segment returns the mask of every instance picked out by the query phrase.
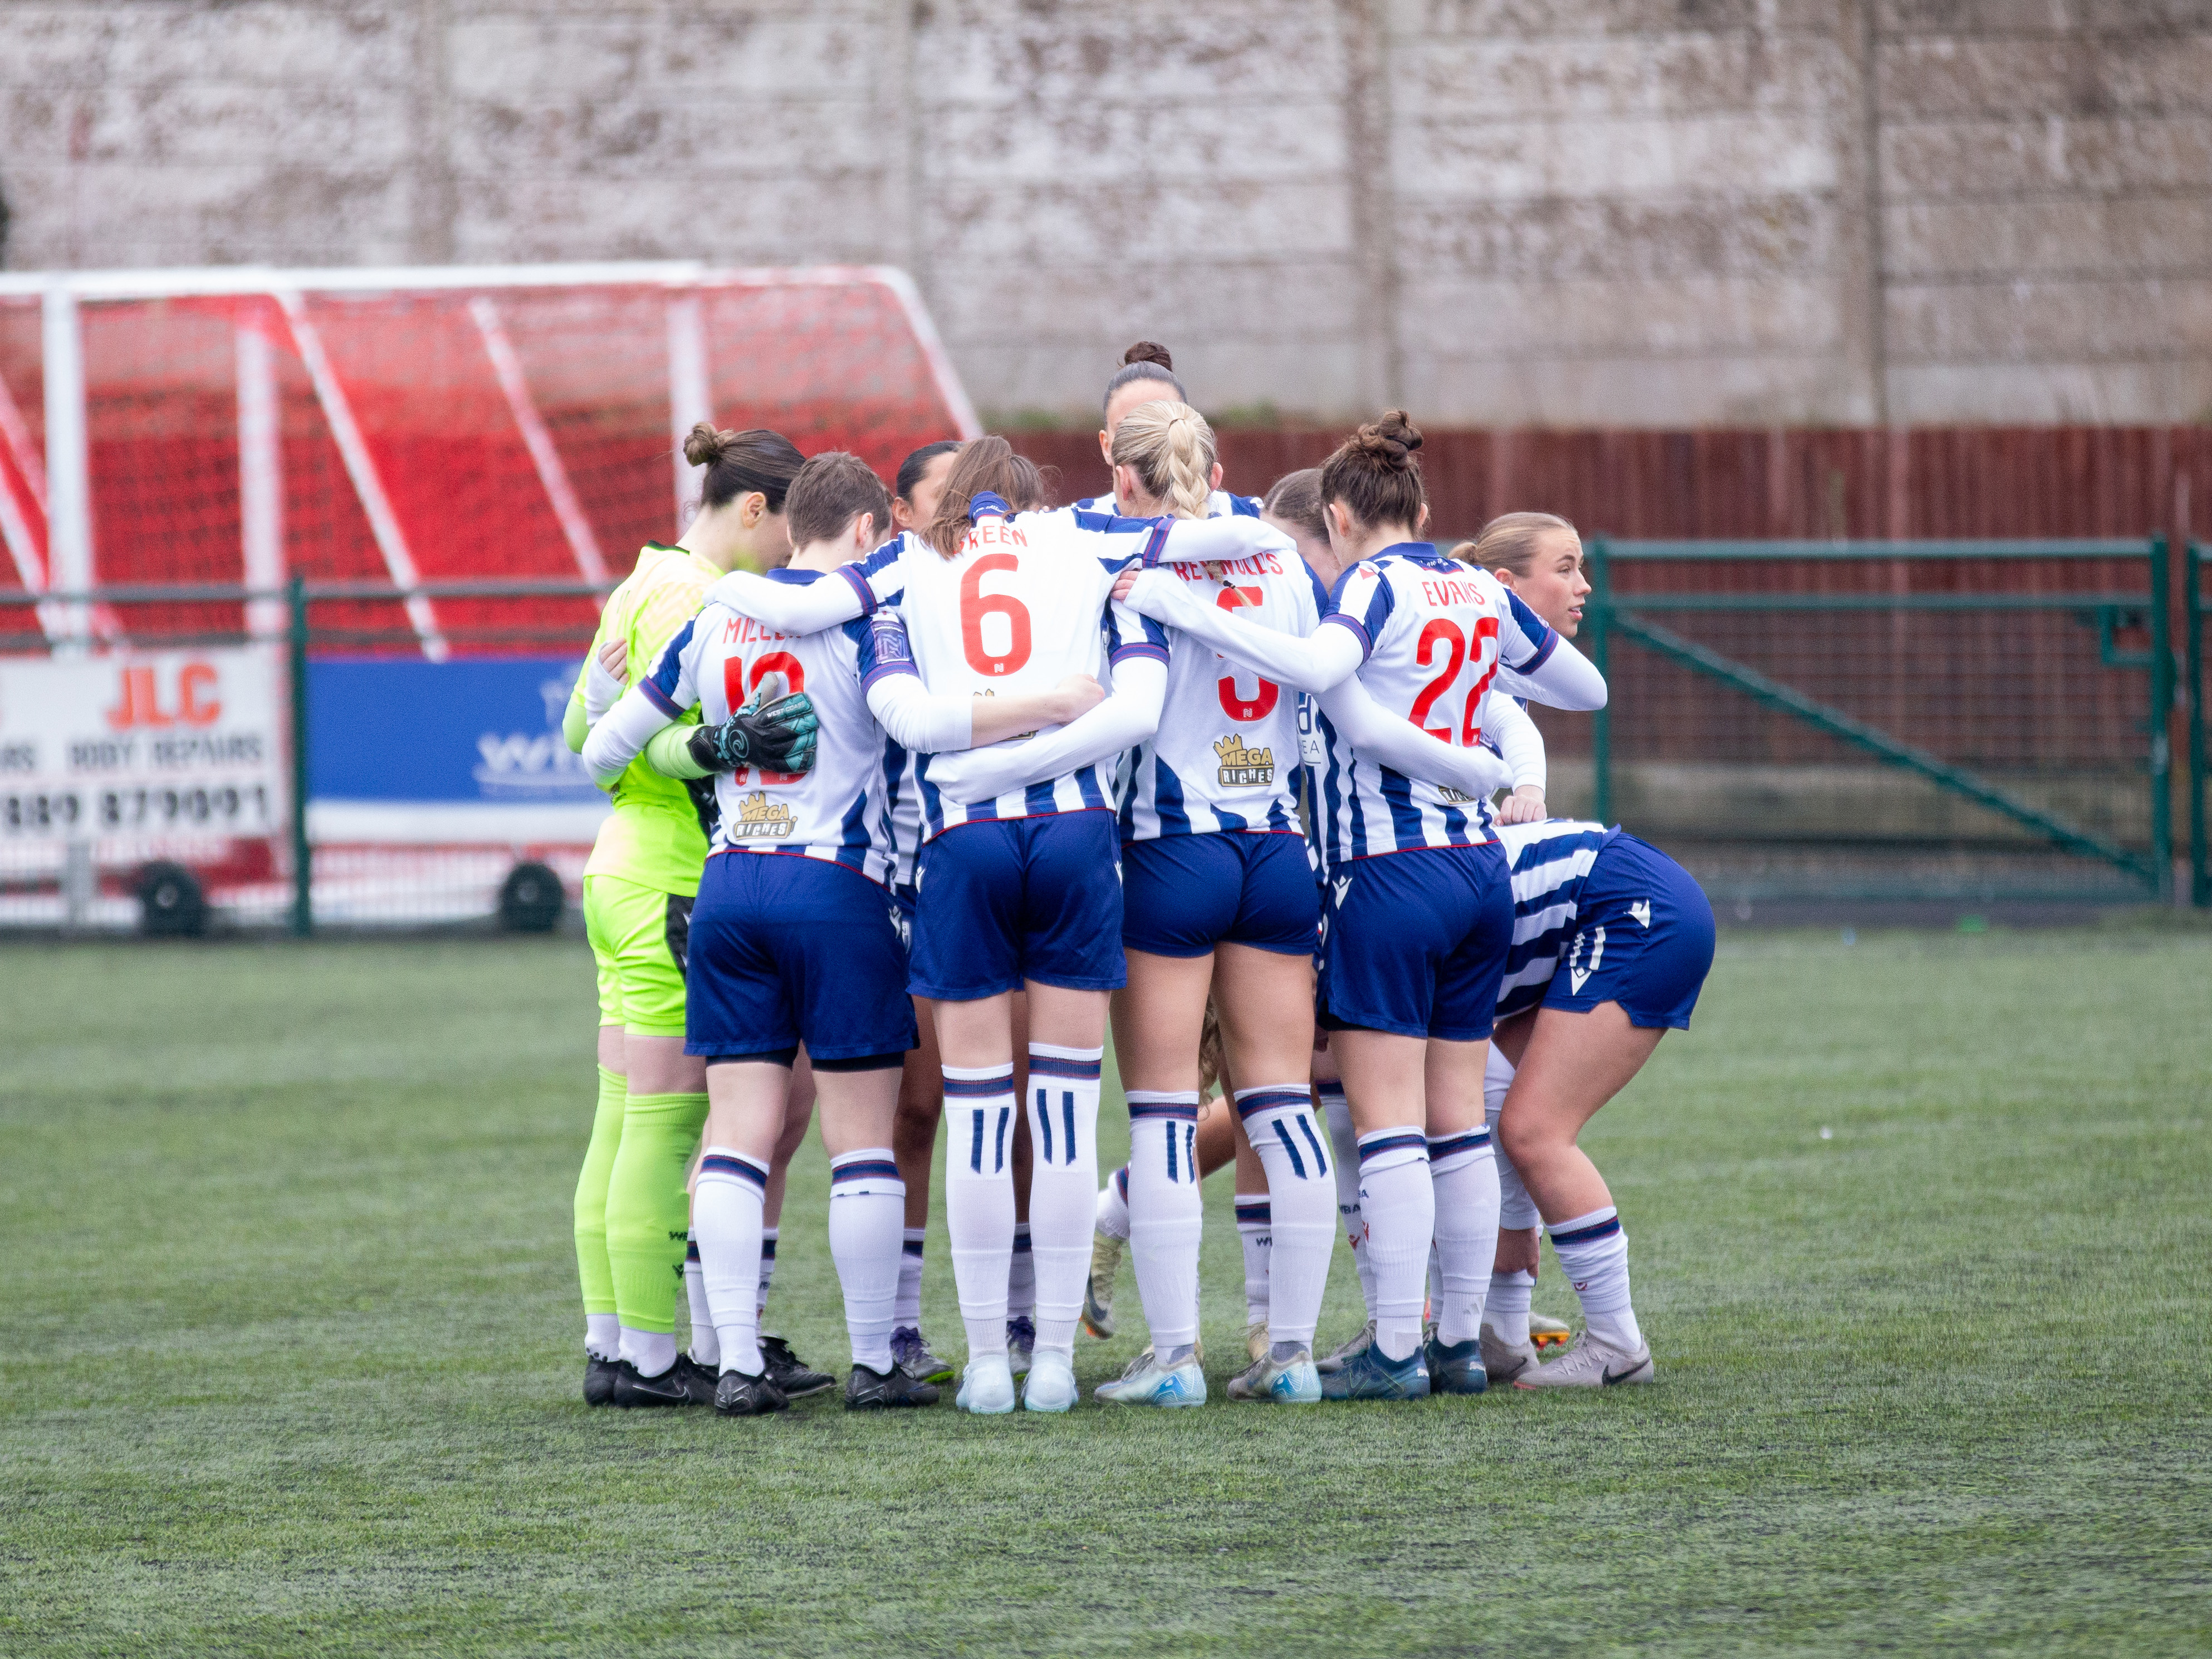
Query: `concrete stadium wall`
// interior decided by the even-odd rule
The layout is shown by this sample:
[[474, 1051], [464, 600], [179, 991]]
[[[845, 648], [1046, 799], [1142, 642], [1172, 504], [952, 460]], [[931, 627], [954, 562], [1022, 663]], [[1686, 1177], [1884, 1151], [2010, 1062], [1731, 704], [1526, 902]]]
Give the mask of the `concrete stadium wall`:
[[1131, 337], [1167, 339], [1201, 404], [1328, 419], [1401, 400], [1434, 425], [1650, 427], [2177, 422], [2212, 417], [2212, 0], [15, 0], [0, 9], [0, 188], [10, 211], [4, 260], [16, 269], [240, 262], [346, 264], [678, 256], [747, 263], [888, 260], [915, 270], [977, 401], [989, 411], [1080, 417]]

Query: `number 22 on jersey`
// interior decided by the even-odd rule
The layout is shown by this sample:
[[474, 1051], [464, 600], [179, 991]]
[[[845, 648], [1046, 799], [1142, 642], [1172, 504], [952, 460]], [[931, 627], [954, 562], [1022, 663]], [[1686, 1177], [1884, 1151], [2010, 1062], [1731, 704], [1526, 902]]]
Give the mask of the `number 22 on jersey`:
[[1438, 671], [1417, 696], [1409, 714], [1411, 722], [1443, 741], [1472, 748], [1480, 737], [1479, 715], [1481, 701], [1497, 671], [1498, 622], [1495, 615], [1476, 618], [1473, 629], [1474, 653], [1481, 667], [1466, 694], [1456, 740], [1447, 707], [1444, 725], [1440, 730], [1428, 724], [1436, 705], [1462, 677], [1469, 658], [1469, 636], [1456, 620], [1444, 617], [1431, 617], [1424, 627], [1416, 643], [1415, 661], [1423, 669], [1442, 661]]

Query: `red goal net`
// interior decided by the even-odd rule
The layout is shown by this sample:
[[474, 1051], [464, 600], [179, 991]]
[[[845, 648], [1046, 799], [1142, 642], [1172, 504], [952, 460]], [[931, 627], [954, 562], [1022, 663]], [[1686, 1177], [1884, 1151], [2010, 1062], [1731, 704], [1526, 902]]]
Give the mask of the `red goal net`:
[[[272, 589], [290, 576], [398, 586], [515, 580], [601, 581], [625, 574], [643, 541], [674, 539], [692, 477], [678, 452], [692, 421], [779, 428], [806, 452], [850, 448], [887, 475], [915, 444], [978, 431], [973, 413], [904, 275], [878, 267], [715, 271], [686, 264], [403, 271], [187, 271], [0, 279], [0, 583], [31, 592], [163, 582]], [[593, 613], [589, 599], [469, 597], [317, 606], [316, 630], [434, 654], [515, 648], [534, 634], [571, 634]], [[275, 629], [276, 608], [214, 600], [102, 611], [85, 620], [97, 635], [140, 641]], [[9, 634], [55, 633], [70, 617], [53, 606], [0, 623]]]

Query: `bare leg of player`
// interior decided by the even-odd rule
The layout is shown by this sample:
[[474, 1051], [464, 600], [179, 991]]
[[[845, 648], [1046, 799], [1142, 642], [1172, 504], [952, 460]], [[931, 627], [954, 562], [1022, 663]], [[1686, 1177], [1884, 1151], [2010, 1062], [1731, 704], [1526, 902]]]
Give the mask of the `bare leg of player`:
[[902, 1261], [892, 1342], [895, 1360], [917, 1382], [949, 1382], [954, 1368], [931, 1351], [920, 1329], [921, 1290], [935, 1143], [943, 1114], [943, 1085], [933, 1006], [927, 999], [914, 999], [920, 1042], [907, 1056], [902, 1074], [890, 1143], [905, 1188]]
[[1624, 1233], [1604, 1179], [1577, 1142], [1580, 1129], [1644, 1066], [1663, 1034], [1663, 1028], [1635, 1026], [1619, 1004], [1607, 1002], [1585, 1012], [1540, 1009], [1499, 1119], [1504, 1146], [1540, 1213], [1564, 1272], [1582, 1301], [1586, 1333], [1561, 1358], [1516, 1377], [1516, 1388], [1587, 1385], [1594, 1368], [1601, 1382], [1649, 1381], [1651, 1356], [1632, 1311]]

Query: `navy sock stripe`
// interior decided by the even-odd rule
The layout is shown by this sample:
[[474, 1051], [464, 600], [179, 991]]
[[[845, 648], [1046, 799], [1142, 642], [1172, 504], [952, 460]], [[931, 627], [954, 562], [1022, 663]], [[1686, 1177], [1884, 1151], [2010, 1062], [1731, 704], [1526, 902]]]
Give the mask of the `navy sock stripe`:
[[1268, 1201], [1263, 1200], [1255, 1203], [1238, 1203], [1236, 1206], [1236, 1218], [1239, 1224], [1255, 1223], [1266, 1224], [1271, 1220], [1271, 1208]]
[[947, 1098], [983, 1098], [1012, 1092], [1012, 1074], [1010, 1069], [998, 1077], [970, 1079], [948, 1078], [944, 1079], [944, 1092]]
[[1199, 1109], [1196, 1105], [1171, 1103], [1132, 1103], [1128, 1109], [1131, 1121], [1164, 1120], [1182, 1121], [1194, 1123], [1197, 1120]]
[[700, 1169], [702, 1174], [734, 1176], [764, 1191], [769, 1174], [745, 1159], [719, 1154], [711, 1154], [702, 1158]]
[[1621, 1232], [1621, 1223], [1617, 1214], [1587, 1227], [1565, 1233], [1547, 1229], [1548, 1235], [1555, 1248], [1562, 1244], [1573, 1244], [1594, 1242]]
[[1329, 1174], [1329, 1166], [1322, 1145], [1307, 1115], [1301, 1112], [1297, 1120], [1300, 1129], [1311, 1148], [1317, 1175]]
[[1048, 1077], [1082, 1080], [1097, 1080], [1102, 1076], [1102, 1061], [1096, 1060], [1084, 1060], [1039, 1054], [1032, 1049], [1029, 1057], [1029, 1072], [1031, 1078]]
[[1273, 1125], [1275, 1133], [1291, 1160], [1293, 1174], [1299, 1180], [1306, 1179], [1306, 1172], [1304, 1160], [1285, 1123], [1279, 1117]]
[[925, 1255], [924, 1241], [914, 1240], [903, 1242], [902, 1251], [904, 1255], [919, 1258]]
[[1415, 1132], [1407, 1132], [1360, 1143], [1359, 1154], [1362, 1164], [1380, 1153], [1403, 1149], [1418, 1149], [1426, 1155], [1427, 1141], [1425, 1135]]
[[831, 1174], [833, 1185], [840, 1182], [865, 1179], [898, 1178], [899, 1172], [896, 1162], [886, 1160], [869, 1160], [834, 1166]]
[[1490, 1134], [1486, 1129], [1429, 1141], [1429, 1147], [1431, 1162], [1462, 1152], [1487, 1146], [1490, 1143]]
[[1262, 1090], [1238, 1098], [1235, 1103], [1240, 1120], [1247, 1121], [1260, 1113], [1308, 1105], [1310, 1097], [1307, 1091], [1293, 1090]]

